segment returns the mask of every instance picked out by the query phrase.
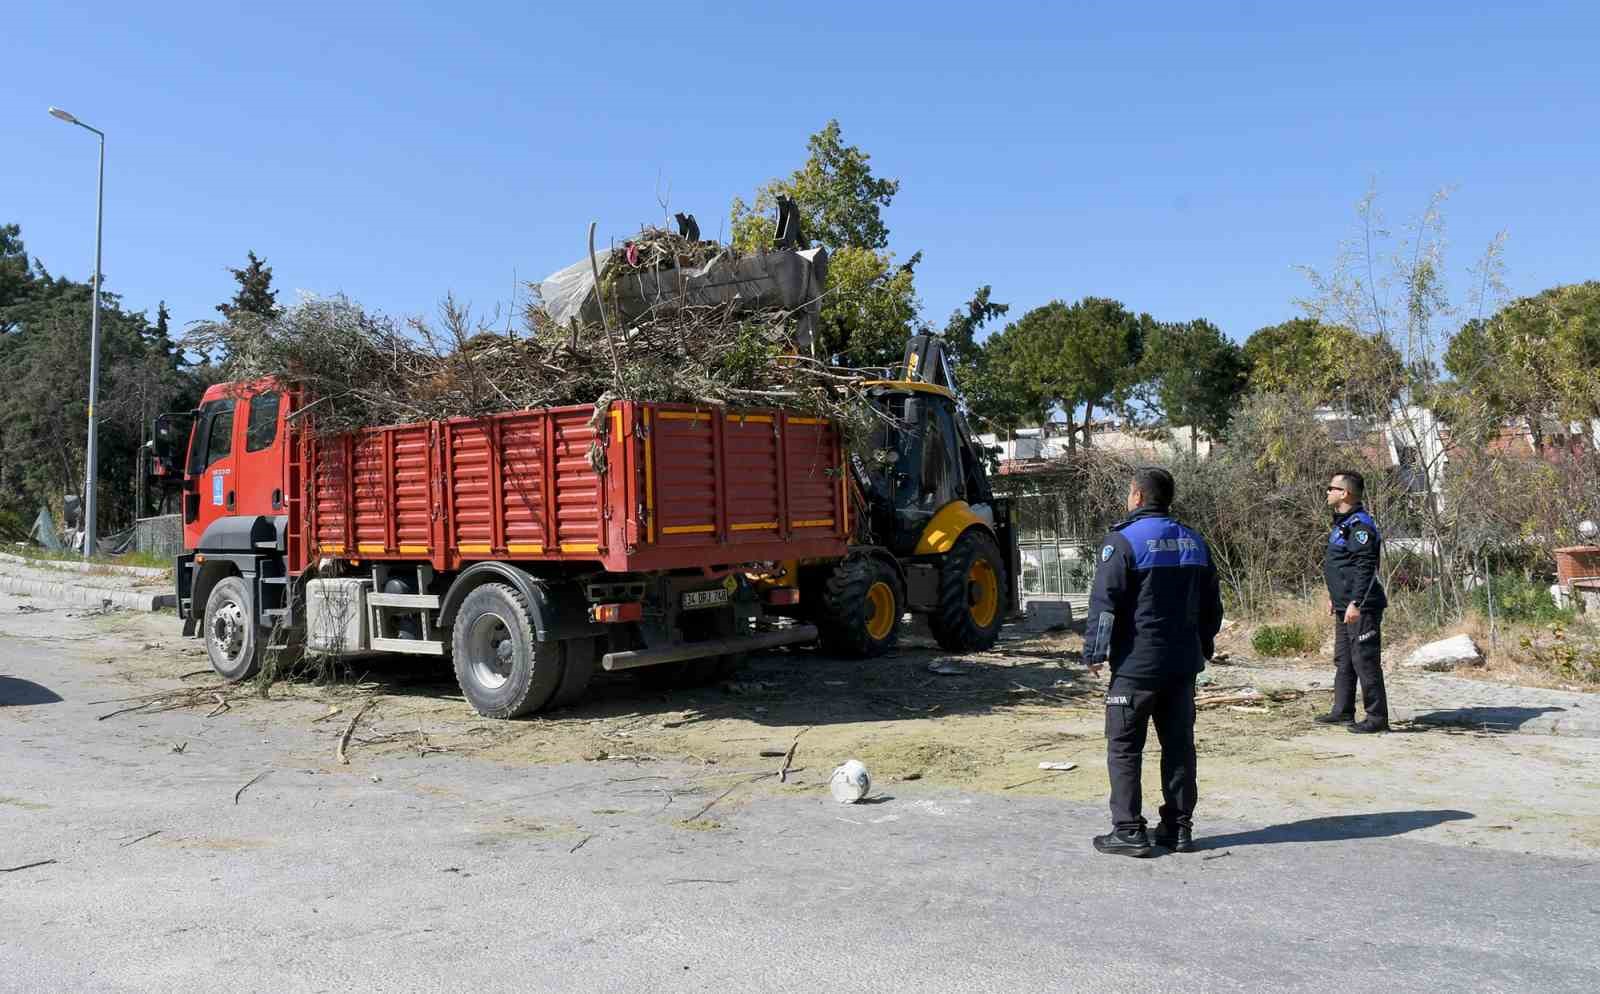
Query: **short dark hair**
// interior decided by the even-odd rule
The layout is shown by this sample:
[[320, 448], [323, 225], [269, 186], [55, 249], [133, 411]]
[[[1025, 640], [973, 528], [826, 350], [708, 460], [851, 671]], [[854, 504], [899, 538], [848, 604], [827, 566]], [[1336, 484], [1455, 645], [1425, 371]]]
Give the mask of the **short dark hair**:
[[1334, 477], [1343, 481], [1349, 496], [1355, 499], [1361, 499], [1364, 495], [1364, 477], [1359, 471], [1344, 469], [1334, 472]]
[[1132, 478], [1132, 486], [1140, 491], [1147, 505], [1165, 508], [1171, 506], [1175, 493], [1175, 484], [1173, 476], [1166, 470], [1160, 467], [1148, 466], [1136, 469]]

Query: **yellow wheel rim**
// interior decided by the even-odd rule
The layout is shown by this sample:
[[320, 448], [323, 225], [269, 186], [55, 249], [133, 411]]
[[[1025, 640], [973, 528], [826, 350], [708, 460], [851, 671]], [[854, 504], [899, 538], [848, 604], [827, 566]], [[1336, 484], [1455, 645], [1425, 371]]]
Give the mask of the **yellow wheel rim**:
[[888, 637], [893, 630], [896, 619], [895, 600], [892, 588], [885, 581], [877, 581], [869, 589], [866, 596], [868, 610], [866, 620], [867, 633], [874, 641], [880, 641]]
[[969, 610], [973, 621], [979, 628], [987, 628], [992, 624], [998, 612], [999, 598], [998, 576], [991, 564], [983, 560], [978, 560], [970, 567], [967, 579], [968, 583]]

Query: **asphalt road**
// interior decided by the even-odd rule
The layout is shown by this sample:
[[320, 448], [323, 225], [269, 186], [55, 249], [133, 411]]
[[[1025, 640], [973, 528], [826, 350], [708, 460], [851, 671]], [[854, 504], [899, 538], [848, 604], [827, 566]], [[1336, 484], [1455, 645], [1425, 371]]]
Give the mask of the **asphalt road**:
[[799, 787], [746, 783], [686, 826], [685, 821], [735, 781], [728, 769], [611, 762], [516, 768], [448, 755], [331, 758], [330, 727], [311, 703], [207, 718], [204, 709], [98, 719], [116, 706], [89, 703], [137, 692], [94, 658], [119, 648], [66, 620], [16, 614], [17, 600], [0, 600], [0, 869], [51, 859], [55, 863], [0, 873], [0, 991], [914, 991], [1282, 991], [1352, 989], [1589, 992], [1600, 977], [1600, 869], [1594, 862], [1424, 843], [1406, 838], [1414, 829], [1473, 816], [1471, 808], [1414, 810], [1402, 797], [1375, 802], [1366, 813], [1280, 824], [1201, 824], [1203, 852], [1141, 861], [1096, 856], [1087, 840], [1105, 824], [1102, 806], [958, 793], [916, 781], [877, 789], [868, 805], [838, 806], [816, 789], [824, 770], [804, 770]]

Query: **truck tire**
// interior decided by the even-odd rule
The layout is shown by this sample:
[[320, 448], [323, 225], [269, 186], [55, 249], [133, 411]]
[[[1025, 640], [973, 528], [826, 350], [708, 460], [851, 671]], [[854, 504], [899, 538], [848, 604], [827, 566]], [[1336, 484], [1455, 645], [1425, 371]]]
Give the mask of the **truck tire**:
[[526, 599], [510, 584], [488, 583], [471, 590], [461, 604], [452, 628], [452, 654], [455, 673], [466, 700], [482, 715], [493, 718], [516, 718], [538, 711], [550, 701], [563, 675], [561, 643], [538, 641]]
[[556, 690], [549, 703], [550, 709], [567, 707], [577, 702], [586, 692], [598, 667], [597, 640], [592, 637], [568, 639], [559, 643], [561, 651], [561, 676]]
[[832, 654], [855, 658], [872, 658], [883, 654], [895, 643], [906, 595], [899, 575], [890, 564], [876, 557], [858, 557], [843, 561], [835, 567], [822, 585], [820, 610], [814, 615], [823, 649]]
[[930, 626], [939, 645], [948, 651], [963, 652], [987, 650], [995, 644], [1003, 619], [1002, 603], [1006, 582], [1004, 560], [997, 544], [987, 532], [974, 527], [964, 533], [945, 556], [940, 568], [938, 607], [929, 617]]
[[258, 625], [248, 586], [240, 576], [229, 576], [215, 583], [207, 600], [204, 613], [204, 634], [208, 656], [213, 669], [228, 682], [238, 682], [252, 677], [259, 671], [266, 652], [269, 631]]

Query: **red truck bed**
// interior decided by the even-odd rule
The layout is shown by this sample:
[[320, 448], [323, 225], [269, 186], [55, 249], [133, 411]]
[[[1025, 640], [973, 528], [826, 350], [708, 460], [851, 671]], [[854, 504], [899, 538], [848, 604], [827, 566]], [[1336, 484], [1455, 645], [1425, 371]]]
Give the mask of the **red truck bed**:
[[318, 559], [425, 561], [440, 571], [458, 570], [476, 560], [597, 561], [609, 572], [632, 572], [844, 555], [849, 527], [840, 437], [830, 421], [777, 410], [733, 410], [677, 404], [615, 402], [598, 422], [592, 404], [370, 429], [328, 439], [306, 438], [291, 448], [287, 495], [291, 503], [287, 541], [291, 573], [299, 573]]

